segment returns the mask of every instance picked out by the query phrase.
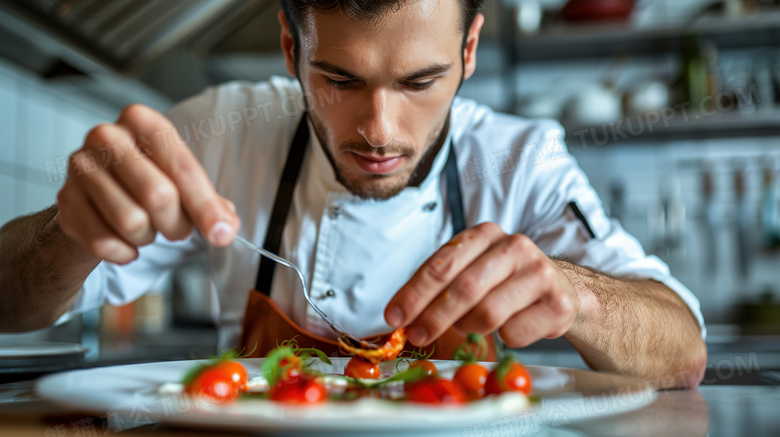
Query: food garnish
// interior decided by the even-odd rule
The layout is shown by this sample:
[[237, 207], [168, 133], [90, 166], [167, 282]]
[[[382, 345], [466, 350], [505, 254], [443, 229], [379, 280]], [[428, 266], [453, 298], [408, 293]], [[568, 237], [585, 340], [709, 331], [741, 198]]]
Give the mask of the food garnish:
[[339, 344], [343, 351], [352, 355], [360, 357], [367, 361], [375, 364], [384, 361], [395, 359], [404, 348], [407, 338], [405, 328], [399, 328], [392, 332], [386, 342], [380, 347], [376, 349], [357, 347], [347, 343], [341, 338], [339, 338]]

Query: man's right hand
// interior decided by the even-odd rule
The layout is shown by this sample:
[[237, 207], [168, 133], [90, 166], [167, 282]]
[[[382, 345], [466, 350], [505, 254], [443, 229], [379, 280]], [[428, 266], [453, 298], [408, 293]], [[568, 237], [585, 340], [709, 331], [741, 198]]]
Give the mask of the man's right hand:
[[[89, 132], [82, 148], [71, 156], [67, 179], [57, 198], [59, 207], [59, 223], [65, 233], [80, 243], [93, 255], [103, 260], [119, 264], [126, 264], [138, 257], [138, 248], [153, 242], [158, 231], [169, 240], [181, 240], [188, 237], [196, 226], [211, 245], [226, 246], [232, 243], [240, 225], [233, 203], [216, 192], [205, 171], [188, 147], [184, 145], [172, 123], [163, 115], [145, 106], [134, 104], [124, 109], [116, 123], [98, 125]], [[95, 163], [86, 169], [85, 163]]]

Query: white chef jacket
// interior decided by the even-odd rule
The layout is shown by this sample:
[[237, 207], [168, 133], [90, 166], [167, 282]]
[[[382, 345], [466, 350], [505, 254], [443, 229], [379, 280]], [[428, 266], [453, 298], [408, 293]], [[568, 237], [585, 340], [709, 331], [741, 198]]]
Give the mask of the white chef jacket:
[[[681, 296], [705, 330], [698, 299], [669, 273], [668, 267], [656, 257], [646, 255], [638, 242], [606, 214], [593, 188], [564, 145], [562, 127], [555, 121], [528, 120], [496, 112], [471, 100], [456, 98], [452, 106], [449, 139], [436, 156], [430, 173], [418, 187], [408, 187], [388, 201], [365, 201], [348, 192], [339, 182], [315, 134], [311, 135], [282, 239], [280, 255], [298, 265], [304, 273], [315, 303], [347, 331], [363, 337], [391, 330], [382, 317], [387, 303], [423, 262], [453, 236], [443, 170], [451, 143], [456, 148], [467, 227], [488, 221], [497, 223], [507, 233], [525, 233], [545, 252], [616, 276], [659, 280]], [[239, 234], [261, 246], [264, 239], [271, 209], [292, 138], [303, 113], [300, 84], [294, 80], [276, 77], [261, 83], [234, 82], [210, 89], [176, 106], [167, 114], [205, 169], [217, 191], [234, 202], [242, 224]], [[259, 255], [236, 243], [226, 248], [211, 247], [198, 232], [185, 241], [171, 242], [159, 236], [153, 244], [140, 249], [139, 259], [123, 267], [103, 262], [90, 274], [72, 307], [58, 322], [107, 302], [115, 305], [128, 303], [152, 288], [163, 273], [189, 258], [205, 252], [211, 267], [213, 315], [222, 348], [237, 345], [249, 291], [255, 286]], [[277, 265], [270, 296], [293, 321], [312, 333], [333, 338], [333, 333], [305, 301], [300, 282], [293, 270]], [[590, 233], [568, 204], [577, 203], [595, 236]], [[335, 96], [320, 96], [319, 104], [332, 104]]]

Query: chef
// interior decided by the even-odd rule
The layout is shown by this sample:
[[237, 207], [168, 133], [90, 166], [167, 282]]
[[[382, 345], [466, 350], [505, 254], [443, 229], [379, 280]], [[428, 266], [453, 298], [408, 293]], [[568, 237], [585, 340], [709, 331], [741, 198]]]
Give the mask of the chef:
[[[62, 322], [105, 303], [121, 305], [138, 298], [175, 265], [205, 252], [211, 268], [214, 314], [222, 346], [254, 347], [260, 356], [279, 341], [298, 335], [301, 341], [335, 352], [334, 333], [305, 301], [305, 292], [338, 324], [351, 333], [365, 338], [405, 326], [411, 346], [437, 346], [438, 357], [448, 358], [466, 333], [494, 334], [510, 347], [523, 347], [545, 338], [566, 337], [592, 368], [660, 379], [667, 386], [692, 386], [701, 380], [706, 362], [705, 329], [697, 300], [656, 257], [646, 256], [637, 241], [606, 216], [592, 187], [565, 147], [561, 126], [551, 121], [533, 121], [499, 113], [456, 95], [461, 83], [473, 74], [483, 16], [478, 13], [479, 0], [442, 1], [282, 0], [281, 46], [291, 79], [277, 77], [262, 83], [235, 82], [209, 89], [162, 114], [140, 105], [127, 106], [115, 123], [95, 126], [70, 161], [68, 177], [52, 208], [11, 222], [0, 231], [1, 272], [5, 296], [0, 323], [4, 331], [23, 331]], [[237, 234], [297, 264], [305, 274], [310, 289], [304, 291], [295, 273], [232, 242]]]

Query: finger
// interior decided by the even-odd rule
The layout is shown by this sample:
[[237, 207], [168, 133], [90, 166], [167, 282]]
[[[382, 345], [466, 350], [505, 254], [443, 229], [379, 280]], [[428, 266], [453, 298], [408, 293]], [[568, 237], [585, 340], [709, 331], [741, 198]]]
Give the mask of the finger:
[[93, 206], [84, 195], [67, 183], [58, 195], [59, 219], [63, 232], [85, 247], [89, 253], [106, 261], [118, 264], [126, 264], [137, 258], [138, 254], [137, 249], [129, 245], [120, 238], [106, 225]]
[[484, 335], [494, 332], [504, 325], [511, 317], [535, 303], [540, 297], [545, 285], [542, 276], [534, 274], [541, 261], [529, 263], [512, 275], [504, 282], [493, 289], [469, 312], [454, 324], [455, 329], [461, 334], [476, 333]]
[[77, 176], [75, 180], [90, 202], [96, 209], [102, 219], [115, 234], [134, 247], [143, 246], [154, 242], [156, 231], [152, 226], [148, 213], [130, 197], [128, 193], [113, 179], [109, 173], [103, 170], [99, 170], [91, 173], [87, 173]]
[[546, 304], [543, 300], [537, 300], [534, 304], [529, 307], [510, 317], [508, 321], [498, 330], [499, 335], [504, 343], [511, 348], [522, 348], [534, 343], [539, 340], [545, 338], [556, 338], [566, 333], [563, 321], [555, 315], [550, 306]]
[[[520, 263], [534, 257], [535, 245], [527, 237], [515, 234], [505, 236], [483, 253], [457, 277], [452, 282], [441, 294], [437, 296], [418, 318], [411, 323], [407, 330], [410, 342], [421, 347], [436, 339], [482, 301], [485, 296], [493, 293], [494, 288], [505, 282], [517, 271]], [[519, 307], [512, 312], [520, 311]], [[514, 306], [510, 301], [510, 308]]]
[[[127, 157], [119, 164], [108, 167], [125, 188], [149, 215], [153, 227], [158, 230], [169, 240], [182, 240], [192, 233], [192, 223], [182, 207], [178, 190], [171, 179], [154, 163], [148, 159], [135, 159]], [[136, 148], [131, 145], [130, 149]]]
[[485, 223], [480, 225], [464, 230], [441, 248], [424, 263], [407, 283], [397, 292], [388, 305], [385, 312], [385, 318], [388, 323], [395, 328], [401, 327], [416, 319], [429, 304], [468, 266], [486, 250], [504, 235], [503, 231], [495, 223]]
[[232, 243], [240, 225], [239, 217], [229, 210], [215, 190], [205, 171], [188, 147], [180, 146], [183, 142], [170, 122], [160, 113], [141, 105], [131, 105], [122, 112], [118, 124], [126, 126], [135, 137], [144, 138], [152, 159], [155, 163], [173, 182], [179, 191], [180, 199], [184, 209], [193, 223], [210, 243], [219, 246], [226, 246]]

